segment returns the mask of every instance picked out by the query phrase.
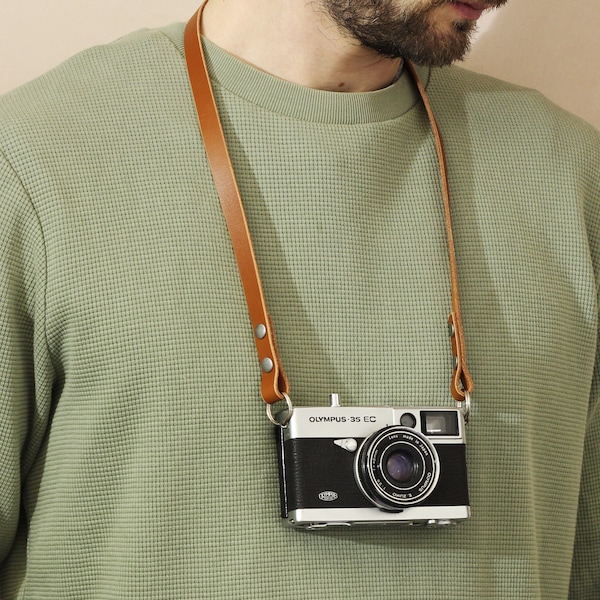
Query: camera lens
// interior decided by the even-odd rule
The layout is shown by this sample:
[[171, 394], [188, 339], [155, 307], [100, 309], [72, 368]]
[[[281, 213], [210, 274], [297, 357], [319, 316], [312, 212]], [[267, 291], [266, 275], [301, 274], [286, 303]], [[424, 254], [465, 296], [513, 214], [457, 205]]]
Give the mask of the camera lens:
[[439, 460], [436, 449], [424, 435], [417, 431], [400, 425], [383, 428], [365, 439], [357, 453], [354, 468], [356, 483], [366, 497], [378, 507], [387, 510], [396, 510], [422, 503], [436, 487], [439, 476]]
[[401, 452], [394, 452], [387, 457], [386, 466], [386, 471], [393, 480], [402, 483], [408, 481], [413, 475], [415, 471], [415, 465], [411, 457], [407, 453], [399, 451]]

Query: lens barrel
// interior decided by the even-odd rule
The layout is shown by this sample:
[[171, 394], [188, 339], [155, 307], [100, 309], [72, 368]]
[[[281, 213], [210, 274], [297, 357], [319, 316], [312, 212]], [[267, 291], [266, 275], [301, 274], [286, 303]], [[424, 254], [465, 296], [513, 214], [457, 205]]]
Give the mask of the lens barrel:
[[390, 426], [375, 432], [364, 440], [357, 454], [355, 465], [355, 477], [358, 485], [364, 495], [378, 507], [388, 510], [397, 510], [423, 502], [435, 488], [439, 477], [439, 459], [434, 446], [424, 435], [410, 428], [399, 426]]

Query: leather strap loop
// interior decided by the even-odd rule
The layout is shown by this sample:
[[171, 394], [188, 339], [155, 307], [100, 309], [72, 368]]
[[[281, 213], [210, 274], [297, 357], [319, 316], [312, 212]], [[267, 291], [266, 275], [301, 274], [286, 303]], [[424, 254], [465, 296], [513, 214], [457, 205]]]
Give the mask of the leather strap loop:
[[[203, 4], [187, 24], [184, 40], [186, 60], [200, 127], [209, 163], [227, 224], [246, 297], [262, 372], [261, 393], [263, 400], [269, 405], [286, 398], [289, 393], [289, 383], [285, 375], [278, 351], [271, 318], [268, 313], [256, 259], [242, 201], [229, 155], [205, 62], [201, 38], [201, 24]], [[452, 334], [452, 351], [455, 358], [455, 366], [451, 383], [451, 395], [458, 401], [463, 401], [473, 388], [473, 381], [466, 366], [466, 352], [460, 307], [457, 269], [451, 218], [449, 190], [446, 161], [441, 136], [424, 88], [414, 66], [407, 60], [406, 64], [415, 82], [427, 113], [434, 136], [439, 165], [447, 234], [450, 269], [452, 312], [449, 318]]]

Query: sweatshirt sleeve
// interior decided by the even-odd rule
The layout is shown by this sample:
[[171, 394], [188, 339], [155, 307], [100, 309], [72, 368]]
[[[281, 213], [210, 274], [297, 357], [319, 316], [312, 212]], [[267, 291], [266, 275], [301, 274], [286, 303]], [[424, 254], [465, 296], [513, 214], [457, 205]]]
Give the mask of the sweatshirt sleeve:
[[51, 402], [54, 373], [46, 339], [45, 322], [46, 258], [42, 228], [29, 196], [11, 166], [0, 152], [0, 564], [5, 560], [13, 544], [21, 510], [21, 496], [22, 484], [39, 450], [46, 431]]
[[[597, 600], [600, 588], [600, 329], [597, 337], [596, 362], [592, 383], [581, 477], [578, 516], [572, 567], [570, 591], [569, 598], [573, 600]], [[597, 295], [597, 307], [600, 305], [600, 135], [596, 135], [595, 153], [587, 171], [588, 176], [585, 180], [586, 195], [587, 199], [584, 212], [588, 232], [589, 246], [595, 272]]]
[[569, 597], [573, 600], [597, 600], [600, 587], [600, 363], [599, 359], [596, 365], [586, 435], [580, 491], [580, 495], [577, 526], [572, 567], [570, 593]]

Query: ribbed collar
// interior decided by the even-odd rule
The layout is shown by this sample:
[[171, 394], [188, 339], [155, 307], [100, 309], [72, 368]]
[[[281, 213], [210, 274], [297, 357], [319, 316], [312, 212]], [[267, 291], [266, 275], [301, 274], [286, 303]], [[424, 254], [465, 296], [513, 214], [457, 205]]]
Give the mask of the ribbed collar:
[[[299, 120], [332, 124], [357, 124], [381, 122], [398, 118], [410, 110], [419, 100], [419, 96], [411, 76], [406, 69], [395, 83], [381, 90], [357, 93], [321, 91], [298, 85], [273, 76], [242, 61], [204, 38], [203, 45], [211, 80], [232, 93], [266, 110]], [[173, 42], [183, 55], [183, 24], [177, 24], [162, 30]], [[428, 67], [418, 67], [418, 72], [424, 84], [428, 83], [430, 71]]]

